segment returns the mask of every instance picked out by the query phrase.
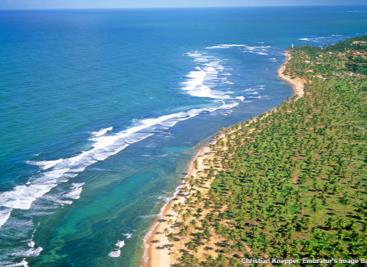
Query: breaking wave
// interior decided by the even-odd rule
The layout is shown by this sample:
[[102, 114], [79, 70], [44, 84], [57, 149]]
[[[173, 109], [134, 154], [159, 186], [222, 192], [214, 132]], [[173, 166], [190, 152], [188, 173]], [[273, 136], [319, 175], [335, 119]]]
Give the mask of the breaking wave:
[[232, 91], [221, 91], [213, 89], [217, 84], [222, 83], [228, 83], [228, 79], [226, 75], [222, 75], [224, 70], [224, 66], [222, 65], [220, 60], [214, 57], [196, 51], [194, 52], [187, 53], [187, 55], [193, 58], [195, 62], [199, 64], [196, 66], [195, 70], [189, 72], [186, 76], [186, 80], [182, 84], [182, 89], [192, 96], [197, 97], [202, 97], [214, 99], [231, 99]]
[[[233, 83], [230, 79], [231, 75], [230, 71], [219, 58], [204, 52], [195, 52], [186, 53], [196, 62], [196, 67], [185, 76], [185, 80], [181, 84], [181, 89], [190, 96], [210, 99], [211, 103], [204, 107], [196, 108], [157, 117], [142, 119], [121, 131], [116, 131], [112, 126], [89, 132], [89, 147], [73, 155], [56, 159], [44, 160], [28, 160], [27, 164], [38, 167], [38, 172], [30, 177], [25, 184], [18, 185], [8, 191], [0, 192], [0, 229], [6, 229], [1, 233], [6, 236], [13, 231], [23, 232], [18, 236], [23, 240], [21, 251], [12, 247], [12, 252], [6, 253], [1, 260], [10, 258], [19, 262], [9, 263], [9, 266], [28, 266], [27, 257], [36, 257], [43, 251], [42, 247], [36, 246], [33, 240], [33, 234], [30, 241], [23, 230], [33, 227], [33, 221], [30, 216], [47, 214], [55, 208], [64, 205], [70, 205], [81, 197], [85, 183], [81, 182], [73, 182], [73, 179], [90, 166], [98, 162], [103, 161], [127, 148], [131, 145], [144, 140], [159, 132], [165, 131], [178, 123], [200, 115], [221, 110], [231, 110], [245, 100], [244, 96], [235, 96], [230, 89]], [[114, 249], [109, 253], [109, 257], [119, 257], [126, 241], [131, 238], [131, 234], [124, 234], [122, 239], [117, 241]], [[19, 224], [19, 214], [16, 210], [31, 211], [20, 221], [25, 225]], [[247, 47], [247, 50], [259, 53], [267, 47]], [[47, 207], [43, 207], [42, 203], [47, 203]], [[2, 264], [8, 263], [2, 260]]]
[[132, 237], [132, 233], [126, 233], [122, 235], [125, 237], [125, 240], [118, 240], [115, 244], [115, 249], [110, 252], [109, 252], [108, 256], [111, 257], [115, 258], [120, 257], [121, 253], [121, 249], [125, 246], [126, 243], [124, 242]]
[[253, 46], [242, 44], [220, 44], [222, 45], [218, 45], [206, 47], [206, 49], [224, 49], [235, 48], [239, 48], [245, 53], [255, 54], [260, 55], [266, 56], [269, 55], [269, 50], [271, 47], [272, 46], [265, 45]]
[[[45, 195], [58, 185], [67, 182], [82, 172], [89, 166], [97, 162], [105, 160], [125, 149], [132, 144], [139, 142], [151, 136], [156, 132], [163, 129], [171, 128], [179, 122], [195, 117], [204, 112], [212, 112], [217, 110], [234, 108], [238, 103], [223, 104], [215, 107], [199, 108], [190, 110], [161, 116], [156, 118], [150, 118], [141, 120], [130, 128], [122, 131], [110, 134], [109, 131], [98, 131], [98, 135], [94, 134], [92, 138], [93, 142], [89, 150], [82, 151], [77, 155], [66, 158], [61, 158], [56, 160], [42, 161], [29, 161], [28, 163], [40, 167], [41, 172], [30, 178], [26, 184], [14, 187], [13, 190], [0, 193], [0, 226], [4, 225], [9, 218], [13, 209], [27, 210], [31, 209], [33, 202]], [[83, 184], [74, 184], [70, 192], [62, 196], [73, 200], [78, 199], [82, 190]], [[73, 203], [70, 200], [69, 204]]]

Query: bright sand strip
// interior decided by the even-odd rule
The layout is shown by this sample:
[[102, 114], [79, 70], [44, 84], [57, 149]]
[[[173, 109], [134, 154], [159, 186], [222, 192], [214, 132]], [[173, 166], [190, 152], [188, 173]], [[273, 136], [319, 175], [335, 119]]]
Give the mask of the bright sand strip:
[[[173, 208], [174, 204], [183, 205], [190, 195], [190, 192], [198, 190], [204, 195], [209, 190], [212, 179], [208, 179], [205, 186], [190, 188], [189, 177], [198, 178], [206, 170], [213, 166], [213, 162], [218, 163], [217, 151], [225, 151], [227, 147], [219, 144], [226, 143], [228, 135], [232, 134], [237, 129], [234, 127], [229, 131], [227, 130], [219, 134], [208, 144], [201, 147], [191, 161], [187, 174], [182, 183], [177, 189], [173, 197], [162, 209], [155, 223], [145, 237], [144, 242], [144, 256], [141, 267], [170, 267], [176, 260], [175, 256], [178, 252], [176, 246], [170, 247], [167, 235], [173, 228], [173, 224], [178, 220], [179, 216]], [[286, 66], [287, 62], [291, 59], [291, 55], [286, 51], [286, 62], [278, 69], [278, 74], [280, 78], [289, 83], [292, 87], [297, 100], [304, 95], [304, 88], [305, 80], [298, 78], [293, 78], [285, 74]], [[218, 171], [220, 166], [214, 167]], [[250, 125], [254, 120], [248, 122]]]
[[144, 259], [142, 265], [145, 267], [149, 266], [166, 267], [170, 266], [172, 261], [169, 248], [161, 247], [170, 243], [165, 233], [165, 229], [171, 229], [172, 223], [178, 215], [172, 208], [173, 205], [177, 203], [182, 205], [186, 201], [187, 195], [181, 193], [180, 189], [187, 186], [186, 178], [192, 176], [195, 177], [200, 170], [204, 169], [204, 163], [203, 165], [204, 158], [214, 155], [208, 145], [205, 145], [200, 148], [192, 160], [186, 177], [182, 184], [176, 191], [173, 198], [163, 207], [157, 219], [157, 221], [151, 228], [144, 240]]
[[291, 55], [289, 52], [285, 52], [286, 61], [285, 62], [278, 70], [278, 76], [283, 80], [290, 84], [292, 87], [297, 99], [303, 97], [304, 93], [304, 85], [306, 81], [304, 79], [297, 77], [292, 77], [288, 76], [285, 74], [286, 66], [287, 62], [291, 60]]

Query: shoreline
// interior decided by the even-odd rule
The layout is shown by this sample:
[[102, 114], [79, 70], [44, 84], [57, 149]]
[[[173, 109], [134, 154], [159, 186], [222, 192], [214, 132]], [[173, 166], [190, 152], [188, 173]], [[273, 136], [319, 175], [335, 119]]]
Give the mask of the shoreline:
[[172, 210], [172, 206], [177, 203], [182, 203], [186, 199], [186, 195], [180, 195], [181, 189], [188, 186], [187, 178], [191, 176], [195, 176], [197, 172], [198, 172], [202, 169], [195, 166], [195, 162], [199, 160], [203, 160], [207, 154], [211, 154], [212, 150], [209, 145], [216, 143], [218, 136], [215, 137], [215, 138], [202, 144], [192, 158], [188, 166], [188, 171], [181, 184], [177, 187], [175, 192], [168, 202], [162, 207], [154, 223], [144, 238], [144, 252], [142, 261], [141, 266], [145, 267], [152, 266], [157, 266], [161, 267], [166, 266], [170, 266], [171, 261], [168, 249], [157, 249], [155, 240], [159, 240], [160, 244], [164, 243], [168, 243], [168, 238], [161, 234], [167, 226], [168, 228], [170, 224], [168, 221], [163, 221], [167, 215], [172, 216], [177, 216], [177, 214]]
[[[190, 194], [191, 189], [189, 181], [192, 176], [195, 180], [195, 176], [199, 173], [210, 167], [208, 163], [214, 160], [217, 149], [225, 150], [227, 147], [221, 147], [219, 144], [221, 140], [226, 139], [226, 137], [230, 132], [223, 133], [219, 131], [212, 139], [212, 140], [201, 145], [190, 162], [187, 173], [182, 182], [177, 188], [173, 196], [161, 209], [157, 218], [144, 238], [143, 242], [144, 246], [143, 258], [140, 267], [170, 267], [173, 261], [172, 253], [168, 238], [164, 233], [168, 229], [172, 226], [172, 222], [176, 221], [179, 215], [174, 211], [173, 206], [176, 204], [183, 204]], [[294, 94], [296, 100], [304, 96], [304, 85], [306, 81], [298, 77], [294, 78], [286, 75], [285, 72], [287, 64], [291, 59], [291, 54], [287, 51], [285, 54], [285, 60], [278, 70], [278, 76], [292, 87]], [[208, 190], [213, 179], [209, 179], [206, 183], [205, 189], [199, 189], [202, 191]], [[249, 124], [257, 120], [259, 116], [247, 122]], [[184, 194], [182, 189], [188, 189], [188, 193], [184, 192]], [[266, 113], [268, 113], [277, 109], [275, 108]]]
[[294, 94], [296, 96], [296, 100], [304, 96], [304, 86], [306, 82], [304, 79], [297, 77], [292, 78], [292, 77], [286, 75], [285, 73], [287, 64], [292, 58], [291, 54], [287, 51], [284, 54], [285, 58], [286, 58], [284, 63], [282, 64], [278, 70], [278, 75], [282, 80], [286, 82], [292, 87]]

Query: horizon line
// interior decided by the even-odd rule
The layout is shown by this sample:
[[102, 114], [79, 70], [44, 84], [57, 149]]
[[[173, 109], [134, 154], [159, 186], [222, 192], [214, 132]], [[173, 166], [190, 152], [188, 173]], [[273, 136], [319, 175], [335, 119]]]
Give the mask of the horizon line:
[[357, 4], [345, 5], [343, 4], [339, 5], [321, 4], [316, 5], [262, 5], [256, 6], [252, 5], [230, 6], [195, 6], [191, 7], [187, 6], [181, 6], [173, 7], [175, 6], [167, 7], [52, 7], [38, 8], [40, 7], [34, 8], [0, 8], [0, 11], [21, 11], [54, 10], [121, 10], [144, 9], [203, 9], [238, 8], [295, 8], [300, 7], [298, 8], [305, 7], [367, 7], [367, 4], [363, 5]]

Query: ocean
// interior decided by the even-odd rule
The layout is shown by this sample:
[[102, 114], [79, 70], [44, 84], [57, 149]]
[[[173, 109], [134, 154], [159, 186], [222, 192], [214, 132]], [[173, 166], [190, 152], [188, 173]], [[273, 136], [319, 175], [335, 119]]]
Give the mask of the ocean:
[[196, 149], [222, 128], [258, 115], [278, 105], [292, 95], [292, 89], [277, 77], [276, 71], [284, 60], [284, 50], [293, 45], [312, 45], [321, 46], [366, 33], [367, 25], [367, 7], [331, 7], [289, 8], [278, 8], [75, 10], [0, 11], [0, 266], [138, 266], [142, 256], [142, 240], [160, 209], [178, 186]]

